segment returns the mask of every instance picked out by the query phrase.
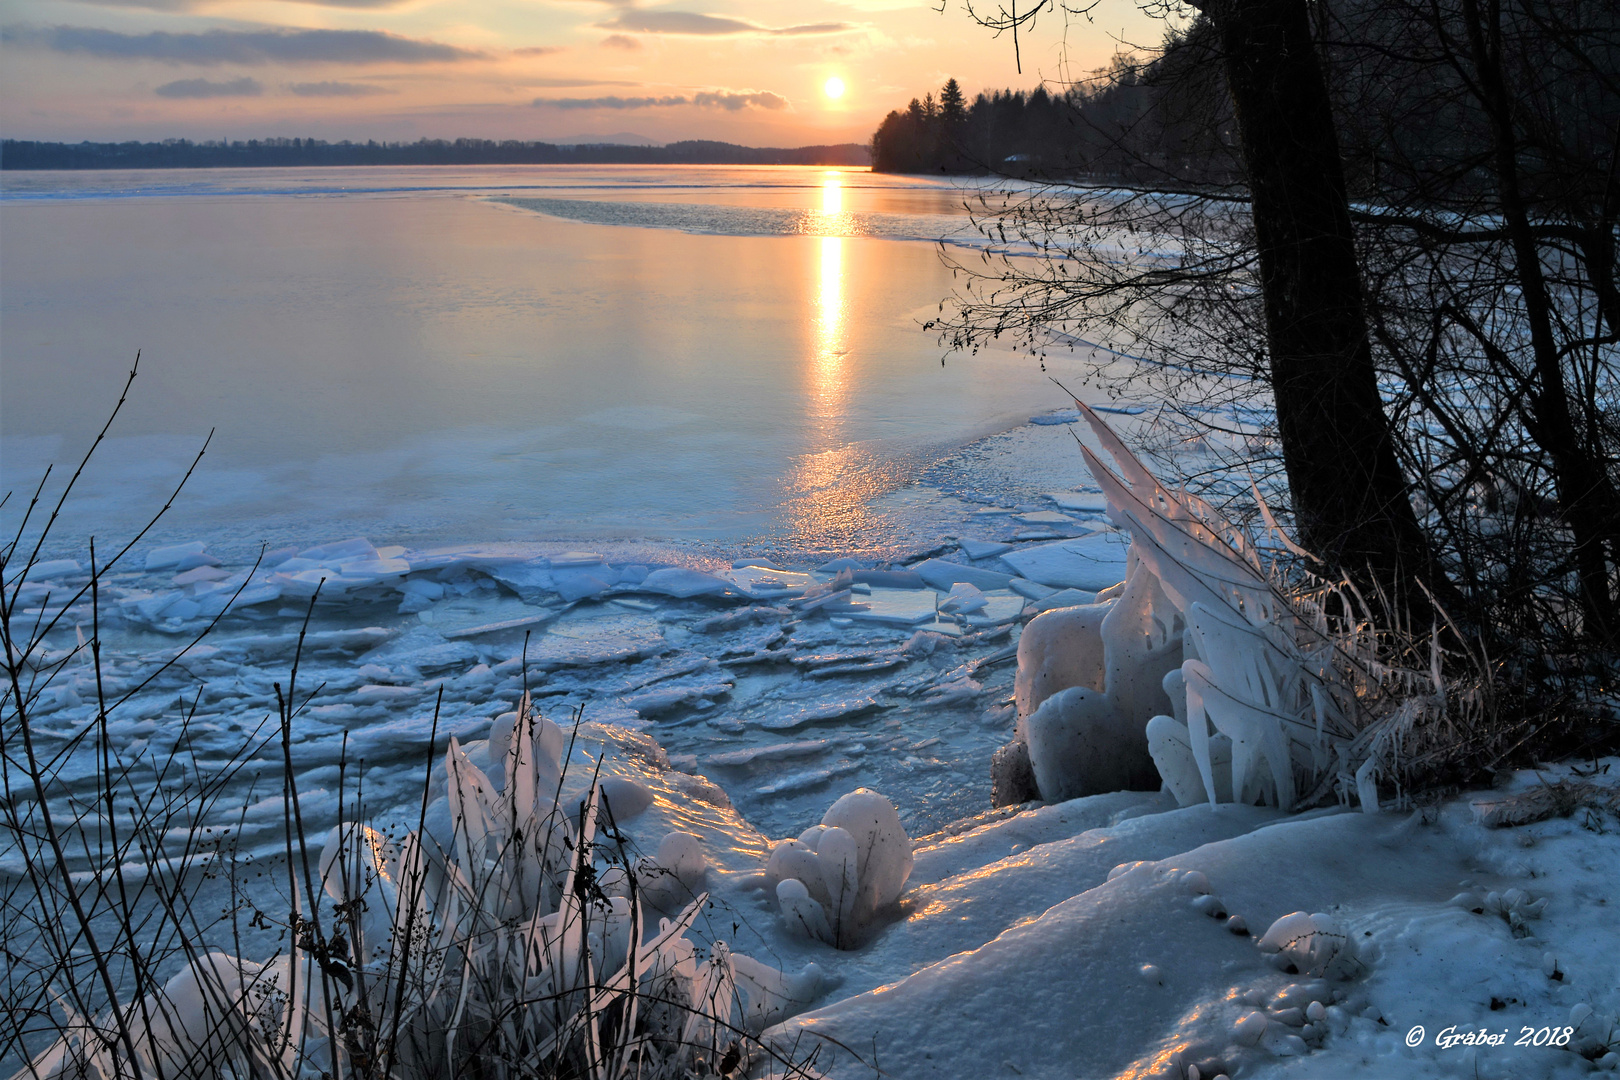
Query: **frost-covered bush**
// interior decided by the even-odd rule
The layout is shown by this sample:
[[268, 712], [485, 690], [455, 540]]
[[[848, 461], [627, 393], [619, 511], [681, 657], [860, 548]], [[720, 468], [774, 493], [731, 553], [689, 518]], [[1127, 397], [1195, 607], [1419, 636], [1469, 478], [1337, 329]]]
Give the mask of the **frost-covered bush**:
[[1108, 601], [1099, 603], [1052, 609], [1038, 615], [1027, 624], [1019, 638], [1014, 693], [1020, 735], [1024, 735], [1024, 721], [1055, 693], [1071, 687], [1085, 687], [1101, 693], [1104, 689], [1105, 667], [1100, 626], [1112, 606]]
[[700, 840], [688, 833], [670, 832], [664, 837], [654, 855], [637, 860], [633, 870], [642, 896], [655, 907], [673, 911], [690, 901], [701, 888], [707, 870], [707, 860]]
[[785, 922], [795, 932], [842, 949], [858, 946], [876, 915], [899, 899], [913, 866], [912, 845], [890, 800], [876, 792], [861, 788], [838, 799], [819, 823], [795, 839], [782, 840], [773, 846], [766, 871], [766, 882], [777, 898]]
[[[816, 968], [791, 976], [717, 944], [701, 950], [687, 935], [708, 897], [700, 891], [707, 861], [697, 837], [670, 832], [653, 856], [630, 862], [618, 842], [598, 842], [604, 786], [596, 782], [575, 816], [560, 809], [566, 737], [558, 726], [532, 712], [526, 696], [519, 711], [495, 730], [500, 782], [475, 765], [454, 738], [445, 756], [451, 841], [448, 850], [413, 831], [393, 835], [363, 822], [344, 822], [328, 835], [312, 873], [315, 891], [298, 897], [292, 951], [263, 966], [216, 951], [200, 956], [158, 991], [95, 1020], [71, 1016], [61, 1038], [33, 1062], [43, 1077], [301, 1075], [671, 1077], [709, 1075], [731, 1051], [734, 1068], [748, 1051], [748, 1036], [810, 1002], [822, 987]], [[677, 912], [652, 926], [651, 905]], [[848, 810], [848, 825], [860, 832], [861, 813]]]
[[1075, 685], [1048, 696], [1023, 722], [1033, 774], [1041, 797], [1058, 801], [1108, 790], [1158, 788], [1159, 777], [1142, 734], [1148, 719], [1171, 705], [1162, 688], [1164, 675], [1181, 664], [1183, 626], [1179, 613], [1169, 604], [1153, 575], [1134, 559], [1123, 591], [1107, 603], [1106, 613], [1097, 624], [1103, 663], [1103, 689]]
[[[1377, 778], [1398, 775], [1403, 758], [1453, 711], [1479, 709], [1480, 695], [1447, 693], [1437, 635], [1430, 635], [1426, 667], [1403, 667], [1387, 662], [1389, 629], [1375, 626], [1348, 584], [1288, 584], [1263, 562], [1255, 542], [1199, 497], [1163, 487], [1096, 414], [1079, 404], [1089, 424], [1119, 470], [1117, 474], [1082, 446], [1088, 467], [1106, 497], [1110, 519], [1131, 536], [1127, 580], [1108, 600], [1103, 618], [1045, 615], [1054, 631], [1084, 634], [1086, 641], [1052, 642], [1038, 619], [1029, 626], [1036, 639], [1019, 652], [1021, 703], [1043, 701], [1019, 724], [1040, 796], [1057, 799], [1164, 782], [1184, 805], [1197, 801], [1269, 802], [1285, 809], [1354, 794], [1368, 811], [1378, 808]], [[1280, 544], [1305, 560], [1309, 557], [1278, 529], [1262, 499], [1258, 508]], [[1101, 688], [1083, 680], [1099, 649], [1104, 663]]]
[[[389, 901], [403, 894], [371, 834], [357, 831], [361, 892], [342, 889], [340, 907], [360, 911], [356, 939], [373, 940], [365, 919], [393, 919], [386, 935], [397, 957], [400, 942], [448, 942], [439, 952], [465, 965], [454, 996], [423, 994], [420, 1022], [426, 1031], [444, 1029], [446, 1042], [460, 1039], [525, 1074], [524, 1060], [536, 1053], [594, 1076], [602, 1059], [636, 1062], [642, 1076], [681, 1075], [698, 1060], [716, 1062], [737, 1033], [789, 1010], [815, 990], [815, 974], [792, 978], [717, 945], [702, 961], [686, 934], [707, 898], [699, 889], [707, 865], [699, 840], [685, 833], [668, 833], [654, 856], [629, 864], [595, 841], [606, 784], [596, 783], [576, 819], [562, 814], [559, 804], [565, 738], [556, 724], [532, 714], [525, 699], [505, 747], [503, 784], [494, 785], [453, 742], [445, 760], [455, 852], [439, 876], [423, 868], [398, 875], [404, 882], [419, 880], [420, 907]], [[649, 932], [647, 901], [679, 912]], [[429, 932], [414, 937], [407, 924], [413, 920], [428, 922]], [[390, 1006], [378, 1002], [378, 1024]], [[633, 792], [619, 784], [621, 801]]]
[[1536, 898], [1520, 888], [1510, 888], [1502, 892], [1492, 891], [1482, 893], [1476, 890], [1467, 890], [1453, 897], [1451, 903], [1476, 913], [1498, 916], [1508, 923], [1515, 937], [1525, 937], [1530, 933], [1525, 921], [1540, 918], [1548, 905], [1547, 897]]
[[273, 1075], [286, 1072], [293, 1059], [290, 1049], [302, 1041], [302, 1010], [289, 1008], [290, 965], [286, 957], [262, 966], [214, 950], [199, 957], [167, 981], [162, 988], [125, 1007], [120, 1015], [70, 1016], [59, 1039], [17, 1075], [52, 1080], [153, 1076], [184, 1078], [220, 1075]]

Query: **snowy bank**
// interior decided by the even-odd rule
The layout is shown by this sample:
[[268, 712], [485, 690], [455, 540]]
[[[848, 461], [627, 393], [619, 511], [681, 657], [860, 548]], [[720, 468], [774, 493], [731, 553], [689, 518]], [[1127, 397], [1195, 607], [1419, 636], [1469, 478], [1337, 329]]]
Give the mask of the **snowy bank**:
[[[1021, 815], [918, 853], [918, 869], [972, 845], [987, 859], [955, 859], [948, 877], [911, 893], [909, 915], [869, 948], [869, 963], [890, 962], [857, 983], [865, 992], [820, 1007], [768, 1033], [782, 1045], [826, 1035], [829, 1076], [868, 1076], [870, 1066], [839, 1055], [836, 1044], [860, 1049], [890, 1076], [1159, 1077], [1215, 1077], [1556, 1077], [1616, 1066], [1620, 923], [1610, 909], [1620, 851], [1613, 814], [1555, 819], [1507, 830], [1482, 825], [1467, 798], [1405, 816], [1336, 812], [1289, 818], [1249, 807], [1197, 807], [1145, 816], [1039, 844], [1004, 859], [983, 840], [1027, 818], [1061, 812], [1084, 825], [1090, 808], [1114, 809], [1123, 797], [1102, 795]], [[1357, 945], [1347, 979], [1320, 979], [1277, 969], [1255, 940], [1273, 921], [1296, 911], [1327, 913]], [[1471, 899], [1515, 889], [1549, 900], [1541, 917], [1516, 925], [1489, 908], [1476, 914]], [[1507, 1037], [1501, 1046], [1437, 1045], [1437, 1038], [1482, 1031]], [[1560, 769], [1515, 778], [1520, 789], [1569, 774]], [[1116, 877], [1102, 865], [1118, 858]]]

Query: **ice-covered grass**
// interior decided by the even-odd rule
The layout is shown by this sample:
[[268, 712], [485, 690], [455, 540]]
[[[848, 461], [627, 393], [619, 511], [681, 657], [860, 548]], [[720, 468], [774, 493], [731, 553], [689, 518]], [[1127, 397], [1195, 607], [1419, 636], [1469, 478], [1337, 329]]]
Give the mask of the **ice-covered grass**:
[[[703, 840], [690, 832], [666, 832], [655, 853], [632, 861], [618, 819], [641, 816], [656, 796], [631, 778], [590, 775], [576, 814], [564, 794], [570, 734], [534, 713], [526, 696], [503, 732], [495, 780], [470, 761], [452, 736], [443, 764], [450, 800], [445, 834], [370, 826], [360, 801], [351, 802], [313, 860], [295, 788], [284, 787], [285, 889], [248, 885], [248, 863], [216, 844], [202, 857], [184, 857], [155, 895], [127, 897], [116, 837], [110, 845], [86, 806], [66, 819], [25, 811], [7, 830], [30, 863], [34, 889], [9, 896], [7, 916], [42, 930], [53, 919], [81, 943], [18, 941], [27, 956], [8, 955], [7, 990], [13, 1013], [0, 1054], [27, 1075], [54, 1078], [281, 1076], [685, 1077], [729, 1074], [744, 1064], [766, 1059], [799, 1076], [801, 1065], [751, 1039], [766, 1024], [810, 1003], [821, 985], [815, 966], [791, 976], [714, 941], [688, 937], [708, 903]], [[199, 920], [199, 888], [186, 874], [202, 869], [228, 879], [241, 911]], [[62, 881], [52, 859], [57, 836], [83, 849], [91, 867]], [[91, 962], [104, 973], [104, 994], [79, 990], [52, 1005], [49, 998]], [[273, 954], [259, 958], [241, 954], [244, 927], [285, 931]], [[136, 801], [124, 801], [143, 852], [156, 831]], [[103, 809], [114, 815], [119, 799], [109, 792]], [[283, 711], [283, 734], [291, 728], [291, 706]]]
[[[1495, 725], [1491, 667], [1438, 606], [1435, 624], [1421, 631], [1407, 627], [1395, 606], [1371, 605], [1348, 580], [1323, 580], [1310, 572], [1321, 567], [1279, 527], [1257, 489], [1252, 494], [1268, 540], [1295, 564], [1267, 558], [1259, 540], [1197, 495], [1162, 484], [1094, 410], [1075, 402], [1113, 467], [1083, 444], [1079, 450], [1102, 492], [1111, 520], [1129, 536], [1126, 580], [1118, 587], [1072, 576], [1069, 584], [1095, 584], [1098, 602], [1046, 612], [1020, 637], [1016, 738], [996, 756], [997, 801], [1018, 801], [1031, 793], [1058, 800], [1119, 789], [1167, 786], [1181, 802], [1264, 801], [1283, 809], [1356, 799], [1368, 813], [1378, 810], [1380, 782], [1397, 792], [1430, 769], [1466, 758]], [[1049, 572], [1055, 559], [1084, 567], [1112, 536], [1102, 533], [1004, 555], [1030, 577]]]

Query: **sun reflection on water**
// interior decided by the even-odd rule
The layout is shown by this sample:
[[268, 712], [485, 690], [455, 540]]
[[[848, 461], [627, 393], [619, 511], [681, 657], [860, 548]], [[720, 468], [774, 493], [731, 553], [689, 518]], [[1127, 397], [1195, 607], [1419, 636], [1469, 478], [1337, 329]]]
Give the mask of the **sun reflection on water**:
[[842, 174], [834, 171], [827, 174], [822, 190], [822, 213], [827, 214], [837, 214], [842, 212]]
[[842, 174], [830, 171], [824, 179], [813, 251], [817, 259], [809, 354], [805, 368], [808, 445], [788, 475], [788, 514], [797, 536], [840, 537], [857, 546], [871, 518], [868, 502], [893, 486], [895, 477], [874, 471], [870, 452], [847, 442], [847, 414], [849, 406], [849, 287], [845, 237], [840, 235], [843, 215]]
[[835, 169], [824, 174], [820, 191], [821, 203], [819, 211], [812, 209], [806, 211], [806, 229], [810, 234], [830, 237], [854, 235], [858, 231], [854, 216], [844, 209], [843, 174]]
[[[818, 383], [823, 387], [833, 382], [842, 387], [841, 359], [847, 351], [843, 343], [846, 321], [844, 297], [843, 237], [827, 236], [819, 239], [820, 262], [816, 306], [816, 352]], [[827, 410], [817, 410], [825, 415]]]

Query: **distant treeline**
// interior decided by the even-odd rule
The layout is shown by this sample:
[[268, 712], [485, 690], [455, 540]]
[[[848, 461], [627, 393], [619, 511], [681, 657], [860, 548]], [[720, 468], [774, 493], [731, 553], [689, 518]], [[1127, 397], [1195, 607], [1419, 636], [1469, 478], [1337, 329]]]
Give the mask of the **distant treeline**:
[[849, 144], [780, 148], [756, 148], [715, 141], [691, 140], [659, 146], [608, 144], [557, 145], [552, 143], [467, 139], [402, 142], [329, 142], [317, 139], [271, 138], [262, 140], [203, 142], [175, 139], [160, 142], [70, 143], [6, 140], [0, 143], [0, 167], [7, 170], [336, 166], [383, 165], [628, 164], [709, 164], [866, 166], [870, 161], [868, 146]]
[[[1202, 15], [1147, 54], [1117, 56], [1110, 66], [1058, 90], [980, 92], [970, 103], [954, 78], [940, 90], [887, 115], [872, 138], [873, 169], [884, 173], [985, 173], [1185, 188], [1241, 186], [1245, 175], [1218, 33]], [[1339, 17], [1326, 23], [1323, 58], [1347, 182], [1356, 198], [1433, 200], [1427, 170], [1450, 172], [1456, 162], [1472, 162], [1454, 180], [1461, 190], [1483, 193], [1493, 184], [1479, 147], [1490, 146], [1493, 118], [1461, 89], [1433, 92], [1433, 71], [1394, 79], [1370, 74], [1368, 40], [1399, 40], [1398, 19], [1377, 0], [1342, 0]], [[1547, 124], [1572, 145], [1613, 147], [1617, 128], [1598, 98], [1616, 83], [1616, 6], [1609, 3], [1592, 25], [1568, 38], [1563, 47], [1576, 48], [1591, 69], [1544, 69], [1535, 84], [1550, 100]], [[1523, 152], [1524, 182], [1545, 198], [1560, 199], [1565, 183], [1539, 146]], [[1369, 101], [1380, 109], [1374, 120]]]
[[953, 77], [935, 98], [933, 93], [887, 115], [872, 138], [873, 171], [912, 173], [990, 173], [1060, 177], [1080, 174], [1114, 179], [1227, 183], [1238, 176], [1235, 135], [1219, 71], [1195, 63], [1194, 50], [1175, 40], [1153, 63], [1121, 57], [1108, 69], [1062, 92], [1002, 90], [978, 94], [970, 103]]

